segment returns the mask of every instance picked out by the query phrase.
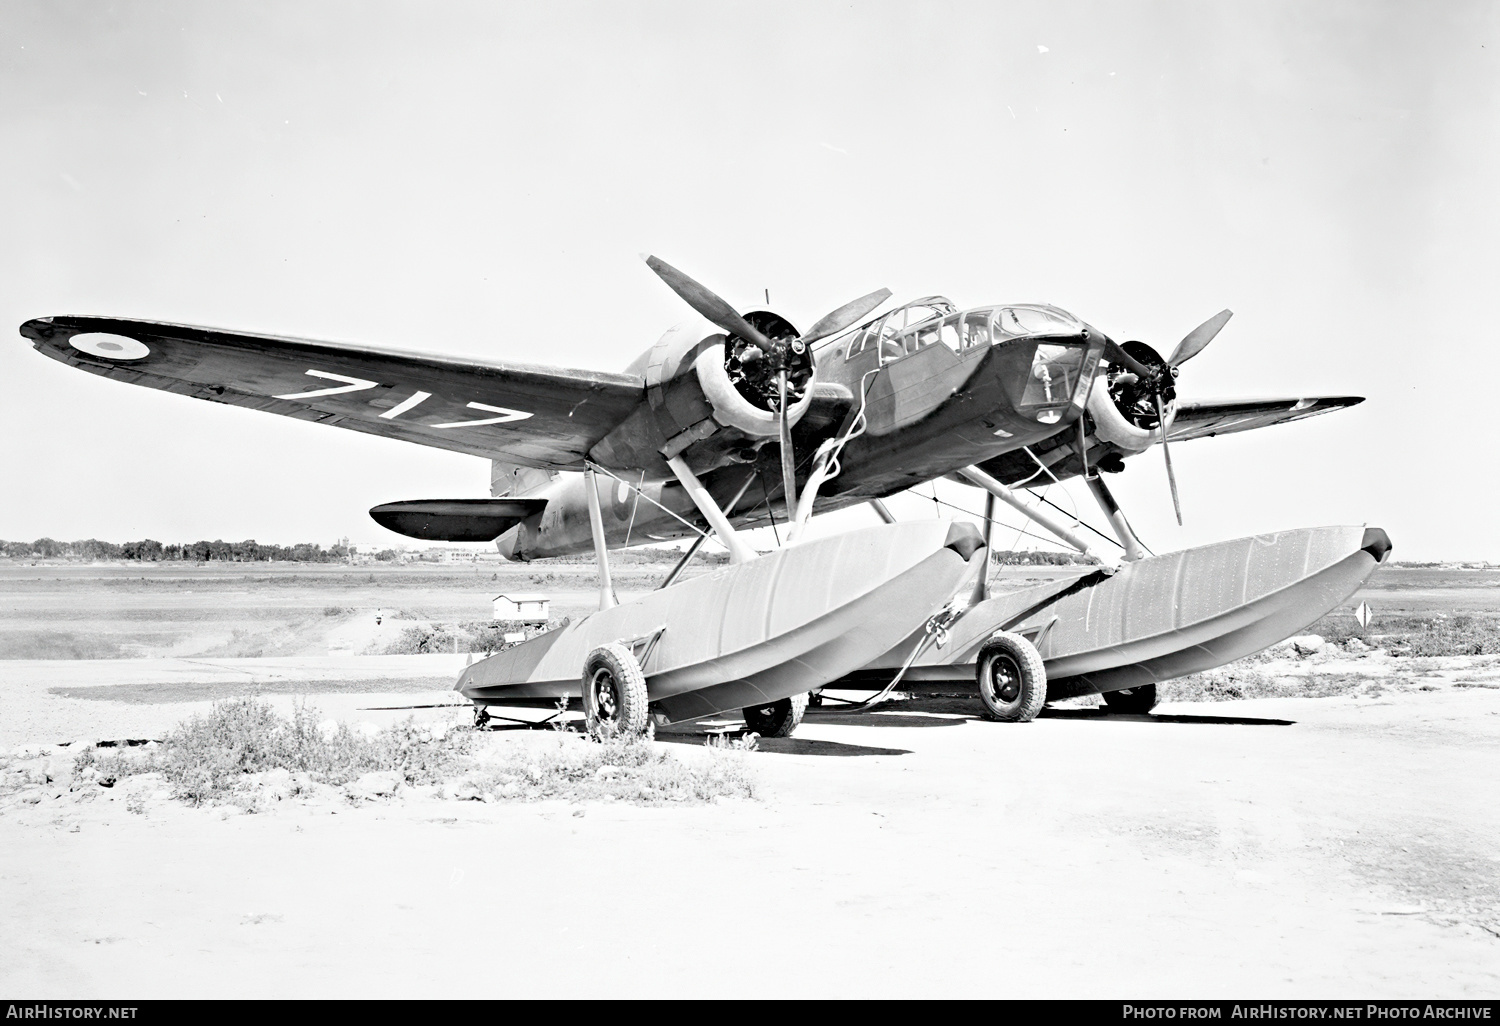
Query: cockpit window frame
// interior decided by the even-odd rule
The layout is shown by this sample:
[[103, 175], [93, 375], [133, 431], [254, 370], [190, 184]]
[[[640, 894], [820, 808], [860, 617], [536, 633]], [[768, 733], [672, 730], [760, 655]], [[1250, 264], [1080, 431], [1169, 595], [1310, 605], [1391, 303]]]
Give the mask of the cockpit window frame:
[[[951, 300], [941, 296], [926, 296], [905, 304], [863, 325], [851, 330], [851, 336], [844, 348], [844, 359], [848, 361], [861, 357], [873, 348], [879, 348], [878, 361], [882, 366], [908, 354], [905, 337], [914, 329], [931, 321], [959, 312]], [[918, 308], [924, 308], [929, 312], [919, 320], [911, 320], [911, 314]]]

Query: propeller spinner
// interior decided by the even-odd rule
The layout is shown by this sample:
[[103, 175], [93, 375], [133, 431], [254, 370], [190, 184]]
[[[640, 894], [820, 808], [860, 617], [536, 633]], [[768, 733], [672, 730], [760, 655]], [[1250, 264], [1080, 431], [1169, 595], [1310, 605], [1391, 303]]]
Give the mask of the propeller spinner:
[[794, 366], [803, 363], [812, 365], [811, 343], [842, 331], [858, 322], [889, 298], [889, 290], [881, 289], [846, 304], [819, 319], [809, 330], [796, 337], [770, 338], [713, 291], [655, 256], [642, 254], [647, 265], [695, 311], [730, 335], [749, 343], [761, 356], [747, 349], [738, 357], [742, 367], [754, 367], [758, 376], [773, 375], [776, 386], [774, 404], [777, 412], [784, 488], [788, 522], [794, 521], [797, 504], [794, 451], [790, 433], [788, 392], [790, 372]]

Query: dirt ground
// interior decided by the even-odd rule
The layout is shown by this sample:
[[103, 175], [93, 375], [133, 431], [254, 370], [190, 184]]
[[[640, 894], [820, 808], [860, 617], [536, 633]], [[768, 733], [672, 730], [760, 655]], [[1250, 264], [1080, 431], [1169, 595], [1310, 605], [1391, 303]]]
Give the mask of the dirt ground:
[[[1491, 997], [1500, 991], [1500, 814], [1500, 689], [1454, 687], [1369, 698], [1284, 699], [1164, 706], [1149, 717], [1117, 717], [1086, 709], [1050, 710], [1029, 726], [982, 722], [966, 699], [918, 698], [881, 713], [812, 712], [796, 737], [744, 755], [759, 796], [701, 806], [453, 802], [418, 789], [373, 801], [284, 801], [256, 815], [132, 796], [127, 786], [0, 808], [0, 899], [8, 913], [0, 986], [12, 993], [75, 997], [262, 996], [1048, 996]], [[117, 712], [133, 710], [135, 733], [161, 731], [195, 703], [124, 703], [46, 696], [75, 710], [74, 725], [101, 738]], [[376, 722], [413, 713], [371, 707], [441, 703], [443, 691], [328, 693], [314, 698], [329, 715]], [[491, 732], [485, 745], [548, 743], [547, 733]], [[691, 759], [702, 737], [661, 741]], [[423, 709], [424, 718], [465, 720], [464, 710]]]
[[[1500, 981], [1500, 656], [1401, 662], [1376, 653], [1257, 665], [1257, 673], [1365, 675], [1371, 683], [1331, 697], [1166, 703], [1149, 716], [1111, 716], [1091, 707], [1049, 708], [1031, 725], [990, 724], [960, 692], [922, 694], [872, 713], [813, 710], [795, 736], [742, 755], [757, 797], [697, 805], [457, 801], [411, 787], [386, 798], [288, 798], [249, 816], [232, 807], [194, 807], [130, 785], [46, 794], [36, 787], [0, 798], [0, 907], [5, 907], [0, 989], [44, 997], [731, 996], [1420, 997], [1495, 998]], [[303, 695], [331, 718], [381, 725], [409, 716], [433, 722], [468, 722], [448, 689], [466, 656], [350, 656], [0, 661], [0, 754], [53, 750], [64, 741], [159, 737], [183, 717], [231, 694], [259, 694], [285, 711]], [[500, 730], [480, 736], [481, 747], [555, 744], [549, 732]], [[704, 756], [701, 732], [656, 741], [682, 760]]]

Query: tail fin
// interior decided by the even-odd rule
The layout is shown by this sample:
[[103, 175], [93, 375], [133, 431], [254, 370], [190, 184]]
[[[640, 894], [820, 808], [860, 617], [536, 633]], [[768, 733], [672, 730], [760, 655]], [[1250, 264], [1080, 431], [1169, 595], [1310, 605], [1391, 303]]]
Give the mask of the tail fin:
[[557, 474], [553, 471], [522, 466], [492, 459], [490, 492], [493, 498], [512, 497], [518, 498], [537, 494], [548, 485]]

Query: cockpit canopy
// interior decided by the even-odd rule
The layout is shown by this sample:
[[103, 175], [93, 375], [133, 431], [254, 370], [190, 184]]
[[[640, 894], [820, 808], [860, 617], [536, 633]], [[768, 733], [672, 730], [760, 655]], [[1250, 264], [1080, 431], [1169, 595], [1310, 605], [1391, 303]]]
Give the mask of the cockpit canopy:
[[880, 363], [895, 359], [940, 341], [957, 352], [1021, 337], [1082, 335], [1086, 330], [1082, 322], [1065, 311], [1051, 305], [1029, 304], [978, 308], [960, 312], [946, 297], [932, 296], [907, 304], [857, 328], [847, 338], [844, 357], [850, 360], [874, 350], [880, 352]]

